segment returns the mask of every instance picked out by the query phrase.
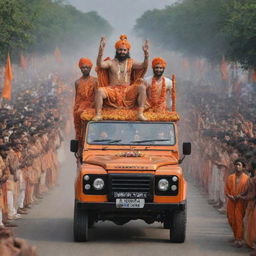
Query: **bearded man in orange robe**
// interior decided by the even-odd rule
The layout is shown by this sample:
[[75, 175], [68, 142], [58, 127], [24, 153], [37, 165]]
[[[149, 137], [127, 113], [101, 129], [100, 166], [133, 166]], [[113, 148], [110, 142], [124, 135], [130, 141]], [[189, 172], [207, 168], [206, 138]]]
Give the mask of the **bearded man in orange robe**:
[[90, 72], [93, 65], [92, 61], [90, 59], [86, 58], [81, 58], [79, 62], [79, 69], [80, 67], [82, 73], [82, 77], [75, 82], [75, 100], [73, 112], [74, 118], [74, 123], [76, 134], [76, 139], [79, 140], [81, 139], [81, 133], [80, 116], [83, 111], [87, 108], [92, 108], [94, 104], [95, 92], [98, 86], [97, 78], [92, 76], [90, 76]]
[[144, 60], [141, 64], [130, 57], [130, 53], [131, 45], [128, 41], [126, 35], [121, 35], [120, 40], [116, 42], [115, 46], [116, 50], [116, 55], [114, 59], [110, 59], [102, 60], [103, 52], [106, 44], [105, 42], [105, 38], [101, 38], [100, 46], [97, 61], [97, 70], [100, 88], [97, 90], [95, 98], [96, 110], [96, 116], [92, 119], [96, 121], [102, 119], [102, 110], [103, 104], [116, 108], [132, 108], [138, 105], [138, 114], [137, 116], [139, 120], [146, 120], [143, 114], [146, 100], [146, 86], [142, 78], [143, 78], [148, 66], [148, 43], [146, 40], [143, 46], [144, 56]]
[[232, 229], [234, 236], [235, 240], [233, 245], [237, 247], [242, 247], [243, 233], [244, 232], [243, 225], [243, 220], [245, 213], [246, 205], [244, 200], [238, 196], [245, 191], [247, 183], [249, 178], [244, 172], [246, 165], [244, 159], [238, 159], [234, 161], [235, 169], [235, 173], [228, 176], [225, 187], [225, 194], [228, 200], [227, 205], [227, 215], [228, 221]]
[[[147, 90], [148, 102], [151, 108], [154, 108], [160, 110], [165, 110], [170, 107], [171, 104], [167, 100], [167, 95], [171, 96], [173, 84], [172, 86], [172, 80], [168, 78], [163, 75], [167, 64], [165, 60], [160, 57], [156, 57], [158, 58], [154, 58], [152, 62], [153, 76], [150, 76], [145, 79], [147, 84]], [[169, 106], [167, 106], [167, 102], [169, 103]], [[170, 96], [169, 99], [171, 98]]]

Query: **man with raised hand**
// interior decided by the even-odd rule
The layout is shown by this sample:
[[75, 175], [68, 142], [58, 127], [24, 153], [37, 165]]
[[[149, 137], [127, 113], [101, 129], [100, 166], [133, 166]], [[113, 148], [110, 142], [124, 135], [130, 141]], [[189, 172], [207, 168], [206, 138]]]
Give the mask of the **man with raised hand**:
[[102, 112], [103, 102], [108, 106], [116, 108], [132, 108], [138, 105], [138, 112], [137, 116], [139, 120], [146, 120], [143, 114], [146, 100], [146, 87], [143, 80], [140, 78], [143, 78], [148, 66], [148, 43], [146, 40], [143, 46], [144, 56], [144, 61], [140, 63], [130, 57], [130, 53], [131, 45], [128, 41], [126, 35], [121, 35], [120, 40], [116, 42], [115, 46], [116, 50], [116, 54], [114, 59], [106, 59], [104, 62], [102, 58], [106, 43], [105, 42], [105, 38], [101, 38], [99, 51], [97, 61], [97, 70], [100, 88], [98, 88], [95, 98], [96, 112], [96, 116], [92, 119], [97, 121], [102, 119]]

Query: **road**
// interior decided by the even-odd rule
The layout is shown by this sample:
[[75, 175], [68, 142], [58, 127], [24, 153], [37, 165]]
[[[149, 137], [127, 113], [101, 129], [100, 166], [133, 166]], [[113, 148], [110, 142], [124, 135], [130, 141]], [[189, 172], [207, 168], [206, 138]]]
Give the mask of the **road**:
[[72, 235], [73, 201], [73, 192], [75, 172], [75, 162], [71, 154], [63, 165], [59, 181], [59, 185], [55, 188], [37, 205], [36, 204], [27, 216], [23, 215], [23, 219], [17, 220], [18, 227], [15, 231], [16, 235], [28, 240], [30, 244], [35, 245], [40, 256], [73, 256], [85, 256], [97, 255], [112, 256], [116, 255], [121, 256], [135, 256], [140, 255], [154, 256], [169, 255], [176, 256], [180, 255], [201, 256], [218, 256], [249, 255], [250, 250], [246, 248], [237, 249], [232, 247], [229, 241], [232, 237], [231, 232], [224, 215], [220, 215], [213, 207], [207, 204], [207, 198], [191, 183], [188, 184], [188, 214], [187, 237], [185, 244], [172, 244], [168, 242], [169, 233], [168, 230], [163, 229], [160, 223], [148, 225], [142, 221], [134, 221], [122, 226], [118, 226], [110, 222], [98, 223], [90, 230], [88, 243], [74, 243]]

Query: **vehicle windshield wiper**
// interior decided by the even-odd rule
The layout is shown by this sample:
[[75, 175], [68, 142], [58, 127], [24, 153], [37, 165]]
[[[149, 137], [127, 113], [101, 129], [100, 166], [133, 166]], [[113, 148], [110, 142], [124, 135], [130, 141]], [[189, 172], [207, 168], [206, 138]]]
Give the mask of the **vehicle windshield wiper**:
[[130, 141], [130, 143], [141, 143], [152, 142], [156, 142], [161, 141], [159, 142], [164, 141], [170, 141], [170, 139], [152, 139], [148, 140], [142, 140]]
[[93, 142], [101, 142], [112, 143], [110, 144], [114, 143], [117, 143], [123, 141], [121, 139], [117, 140], [105, 139], [101, 139], [97, 140], [93, 140]]
[[112, 144], [113, 143], [118, 143], [122, 141], [121, 139], [117, 140], [113, 140], [108, 142]]

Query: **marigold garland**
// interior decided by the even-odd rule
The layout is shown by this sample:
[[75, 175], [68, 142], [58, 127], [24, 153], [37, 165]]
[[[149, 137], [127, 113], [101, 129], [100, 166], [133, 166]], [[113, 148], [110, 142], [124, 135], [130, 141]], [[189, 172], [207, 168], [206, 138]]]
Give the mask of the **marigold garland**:
[[158, 98], [157, 82], [155, 77], [153, 77], [152, 82], [150, 94], [151, 94], [151, 104], [153, 108], [163, 107], [162, 106], [164, 105], [166, 108], [166, 82], [164, 77], [162, 77], [162, 86], [160, 95]]
[[[135, 109], [121, 109], [105, 108], [102, 110], [103, 120], [118, 120], [123, 121], [127, 120], [132, 121], [137, 121], [137, 110]], [[148, 109], [150, 110], [144, 112], [145, 117], [150, 121], [172, 121], [174, 122], [180, 120], [179, 116], [176, 112], [172, 112], [166, 111], [156, 112], [152, 109]], [[95, 110], [91, 108], [86, 109], [81, 115], [81, 119], [83, 120], [90, 121], [95, 115]]]
[[131, 152], [126, 152], [117, 154], [116, 156], [121, 157], [142, 157], [145, 155], [143, 154], [139, 151], [129, 151]]
[[174, 75], [172, 75], [172, 90], [171, 94], [172, 104], [172, 111], [175, 112], [176, 112], [176, 76]]
[[93, 77], [89, 77], [88, 80], [85, 80], [81, 78], [80, 81], [81, 84], [78, 88], [78, 90], [81, 96], [85, 98], [92, 97], [93, 97], [93, 93], [94, 89], [93, 87], [94, 83], [94, 79]]

